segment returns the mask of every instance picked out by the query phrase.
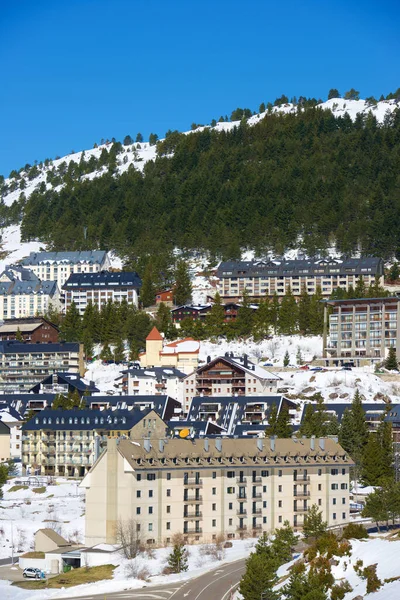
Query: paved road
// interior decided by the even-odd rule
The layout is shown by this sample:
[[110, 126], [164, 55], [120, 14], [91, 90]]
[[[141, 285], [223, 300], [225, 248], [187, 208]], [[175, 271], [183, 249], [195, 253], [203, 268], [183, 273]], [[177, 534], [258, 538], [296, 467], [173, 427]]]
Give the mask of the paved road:
[[[245, 561], [242, 560], [222, 565], [218, 568], [208, 572], [194, 579], [181, 583], [177, 582], [166, 585], [149, 585], [140, 589], [104, 594], [90, 594], [80, 597], [79, 600], [174, 600], [230, 600], [231, 596], [236, 588], [245, 569]], [[65, 600], [77, 600], [78, 597], [75, 595]]]

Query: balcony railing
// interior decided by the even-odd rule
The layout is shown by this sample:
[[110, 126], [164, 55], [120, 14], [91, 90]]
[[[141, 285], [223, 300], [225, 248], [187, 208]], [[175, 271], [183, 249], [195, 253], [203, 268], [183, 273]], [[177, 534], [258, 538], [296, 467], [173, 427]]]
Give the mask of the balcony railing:
[[296, 490], [298, 491], [294, 491], [293, 495], [296, 497], [310, 497], [310, 492], [308, 491], [302, 491]]
[[191, 487], [200, 487], [204, 484], [203, 483], [202, 479], [190, 478], [186, 478], [188, 479], [184, 479], [184, 486]]
[[262, 495], [261, 493], [253, 493], [251, 497], [253, 499], [261, 499]]
[[308, 507], [306, 506], [295, 506], [294, 508], [294, 512], [299, 513], [307, 513], [308, 511]]
[[202, 532], [202, 528], [194, 529], [191, 528], [186, 530], [184, 528], [183, 534], [186, 535], [192, 535], [201, 534]]
[[201, 503], [202, 501], [202, 496], [186, 496], [188, 497], [184, 497], [184, 502], [191, 503]]
[[184, 513], [184, 519], [201, 519], [202, 517], [202, 512], [190, 511], [186, 512], [188, 513]]
[[251, 513], [253, 514], [251, 515], [260, 515], [262, 514], [262, 510], [259, 508], [255, 508], [257, 509], [252, 509]]
[[242, 531], [246, 531], [247, 529], [247, 525], [238, 525], [236, 528], [236, 530], [240, 532]]
[[261, 476], [255, 476], [257, 477], [253, 477], [251, 481], [253, 483], [261, 483], [262, 481], [262, 480]]
[[246, 484], [247, 482], [247, 478], [245, 477], [237, 477], [236, 480], [237, 483], [241, 483]]
[[244, 496], [237, 494], [236, 497], [239, 501], [247, 501], [247, 497], [246, 495]]
[[236, 513], [239, 516], [245, 516], [243, 517], [247, 516], [247, 510], [245, 509], [241, 509], [243, 510], [238, 509]]
[[294, 482], [303, 483], [307, 484], [308, 483], [310, 482], [310, 476], [296, 476], [298, 477], [294, 477]]

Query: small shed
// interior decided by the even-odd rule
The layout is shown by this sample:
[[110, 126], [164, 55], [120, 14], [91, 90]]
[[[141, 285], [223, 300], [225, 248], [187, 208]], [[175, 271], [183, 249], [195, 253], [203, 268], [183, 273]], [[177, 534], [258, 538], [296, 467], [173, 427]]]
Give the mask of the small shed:
[[71, 544], [55, 531], [49, 528], [44, 528], [37, 531], [34, 536], [35, 548], [35, 552], [50, 552], [64, 547], [66, 552], [71, 546]]

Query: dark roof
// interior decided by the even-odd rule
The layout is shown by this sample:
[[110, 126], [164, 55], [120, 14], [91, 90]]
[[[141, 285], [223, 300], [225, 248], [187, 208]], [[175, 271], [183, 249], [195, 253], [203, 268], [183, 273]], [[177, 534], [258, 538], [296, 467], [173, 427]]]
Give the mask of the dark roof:
[[54, 379], [57, 376], [57, 384], [66, 384], [80, 391], [85, 392], [85, 391], [93, 393], [99, 392], [99, 389], [95, 386], [93, 382], [86, 383], [78, 373], [62, 373], [58, 372], [48, 376], [39, 383], [32, 387], [30, 391], [35, 392], [39, 392], [40, 386], [43, 385], [53, 385]]
[[391, 405], [390, 409], [387, 414], [385, 420], [394, 423], [399, 423], [400, 421], [400, 404], [397, 404], [392, 406]]
[[6, 340], [4, 341], [0, 341], [0, 354], [22, 353], [53, 352], [79, 352], [79, 343], [69, 342], [43, 343], [26, 343], [15, 340]]
[[19, 264], [26, 265], [38, 265], [42, 263], [46, 263], [50, 264], [55, 262], [74, 263], [82, 262], [95, 264], [96, 263], [102, 264], [106, 258], [107, 252], [99, 249], [94, 251], [78, 251], [56, 252], [31, 252], [28, 257], [21, 260]]
[[5, 411], [9, 413], [11, 417], [15, 418], [17, 420], [22, 420], [22, 415], [13, 407], [7, 404], [2, 402], [0, 396], [0, 412]]
[[80, 410], [44, 409], [33, 417], [26, 423], [22, 426], [22, 430], [32, 431], [37, 430], [89, 430], [94, 429], [105, 430], [130, 429], [144, 417], [151, 412], [151, 409], [145, 410], [98, 410], [86, 409]]
[[[353, 274], [383, 274], [383, 262], [381, 258], [375, 257], [364, 257], [358, 259], [354, 258], [336, 259], [331, 258], [314, 260], [310, 259], [305, 260], [261, 261], [229, 261], [221, 262], [217, 270], [217, 276], [220, 278], [227, 277], [248, 276], [246, 277], [259, 276], [282, 276], [301, 275], [303, 271], [307, 270], [307, 274], [330, 275], [331, 273], [335, 275], [355, 273]], [[324, 273], [318, 273], [316, 272], [324, 269]], [[372, 269], [366, 272], [361, 269]]]
[[63, 286], [63, 289], [92, 288], [133, 288], [137, 289], [141, 287], [142, 281], [136, 272], [117, 272], [101, 271], [96, 273], [77, 273], [71, 274], [69, 278]]
[[[144, 368], [134, 367], [121, 372], [127, 374], [141, 378], [152, 378], [156, 380], [168, 379], [173, 378], [185, 378], [186, 374], [180, 371], [174, 367], [164, 366], [166, 367], [148, 367]], [[150, 375], [154, 372], [154, 376]]]
[[400, 297], [394, 296], [387, 296], [389, 297], [369, 298], [356, 298], [348, 299], [350, 298], [342, 299], [336, 299], [338, 300], [333, 299], [321, 300], [321, 302], [325, 302], [328, 304], [333, 306], [337, 304], [347, 304], [345, 303], [353, 304], [368, 303], [372, 302], [377, 303], [382, 303], [390, 301], [394, 301], [398, 302], [400, 301]]
[[7, 435], [10, 433], [10, 429], [0, 418], [0, 435]]
[[84, 396], [85, 405], [89, 407], [92, 405], [101, 404], [106, 404], [111, 407], [122, 410], [131, 410], [141, 406], [145, 406], [154, 410], [162, 419], [165, 416], [167, 408], [177, 408], [181, 407], [181, 403], [172, 398], [167, 395], [139, 395], [131, 396], [127, 395], [109, 396]]

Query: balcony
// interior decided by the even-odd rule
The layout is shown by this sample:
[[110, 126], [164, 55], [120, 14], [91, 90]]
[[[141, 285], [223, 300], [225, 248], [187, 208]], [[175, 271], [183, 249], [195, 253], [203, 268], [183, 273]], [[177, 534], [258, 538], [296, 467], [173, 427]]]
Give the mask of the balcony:
[[254, 483], [257, 484], [262, 482], [262, 480], [261, 476], [255, 476], [257, 477], [252, 477], [251, 483], [252, 481], [253, 485]]
[[301, 476], [303, 477], [298, 476], [296, 477], [294, 477], [294, 482], [300, 483], [304, 483], [306, 484], [310, 483], [310, 476]]
[[255, 509], [252, 509], [251, 514], [254, 515], [260, 515], [262, 514], [262, 510], [259, 508]]
[[295, 497], [302, 498], [310, 497], [310, 492], [308, 491], [302, 491], [296, 490], [298, 491], [294, 491], [293, 494]]
[[203, 499], [202, 500], [202, 496], [186, 496], [188, 497], [184, 497], [184, 502], [191, 503], [201, 503]]
[[236, 496], [237, 500], [245, 502], [243, 501], [247, 501], [247, 497], [246, 495], [244, 496], [237, 494]]
[[307, 506], [295, 506], [294, 508], [294, 512], [297, 513], [307, 513], [309, 509]]
[[203, 483], [202, 479], [192, 478], [189, 477], [189, 478], [184, 479], [184, 486], [189, 487], [200, 487], [204, 484]]
[[185, 535], [195, 535], [202, 534], [202, 528], [194, 529], [191, 528], [191, 529], [184, 530], [183, 533]]
[[236, 528], [236, 529], [238, 532], [242, 532], [247, 530], [247, 525], [238, 525]]
[[241, 509], [243, 510], [238, 509], [236, 512], [237, 516], [245, 516], [243, 517], [247, 516], [247, 510], [245, 509]]
[[261, 499], [262, 495], [261, 493], [253, 493], [251, 497], [253, 499]]
[[251, 527], [252, 531], [258, 531], [262, 530], [262, 525], [260, 524], [256, 524], [258, 525], [254, 525]]
[[237, 477], [236, 480], [237, 483], [240, 484], [246, 484], [247, 482], [247, 478], [245, 477]]
[[186, 512], [184, 512], [183, 518], [186, 519], [201, 519], [202, 517], [202, 512], [190, 511]]

